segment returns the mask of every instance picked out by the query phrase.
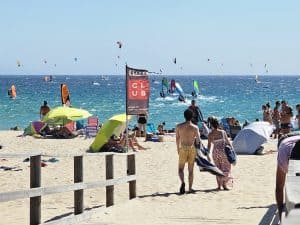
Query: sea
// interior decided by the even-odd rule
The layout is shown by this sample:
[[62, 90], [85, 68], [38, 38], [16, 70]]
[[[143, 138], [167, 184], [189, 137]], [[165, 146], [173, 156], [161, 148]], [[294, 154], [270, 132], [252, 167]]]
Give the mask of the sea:
[[[173, 79], [180, 84], [185, 93], [186, 99], [185, 103], [178, 101], [178, 95], [169, 95], [164, 98], [160, 97], [162, 75], [149, 75], [150, 87], [149, 114], [149, 122], [153, 123], [157, 125], [162, 122], [166, 123], [166, 129], [172, 129], [179, 123], [184, 121], [183, 112], [189, 105], [193, 98], [191, 94], [193, 90], [193, 80], [197, 80], [200, 87], [200, 94], [196, 99], [196, 103], [200, 108], [205, 118], [211, 116], [215, 116], [220, 119], [224, 117], [234, 117], [239, 120], [242, 125], [246, 119], [250, 122], [258, 119], [262, 120], [262, 113], [261, 106], [269, 101], [273, 108], [276, 101], [286, 100], [290, 106], [292, 106], [295, 114], [295, 105], [300, 103], [300, 76], [290, 76], [286, 75], [278, 76], [265, 75], [259, 77], [260, 83], [255, 82], [255, 75], [250, 76], [208, 75], [191, 76], [187, 75], [175, 76], [169, 75], [165, 77], [169, 80]], [[60, 89], [60, 84], [64, 83], [68, 85], [70, 93], [70, 99], [73, 107], [82, 108], [87, 110], [94, 115], [98, 117], [101, 124], [114, 115], [125, 112], [126, 93], [125, 76], [117, 75], [103, 76], [97, 75], [93, 76], [89, 75], [65, 75], [53, 76], [53, 82], [44, 82], [44, 76], [30, 75], [0, 75], [0, 130], [7, 130], [16, 126], [23, 129], [32, 121], [39, 120], [39, 109], [45, 99], [51, 108], [53, 108], [61, 105]], [[16, 99], [9, 98], [8, 94], [8, 90], [13, 83], [16, 87], [17, 93]], [[129, 124], [132, 128], [136, 123], [136, 118], [134, 115]]]

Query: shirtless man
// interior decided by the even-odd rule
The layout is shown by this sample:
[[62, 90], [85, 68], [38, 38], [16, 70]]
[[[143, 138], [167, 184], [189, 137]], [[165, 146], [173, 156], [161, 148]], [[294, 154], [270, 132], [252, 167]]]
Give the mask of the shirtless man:
[[40, 108], [40, 119], [42, 119], [50, 110], [49, 106], [47, 105], [47, 101], [44, 101], [44, 103]]
[[282, 107], [281, 114], [280, 113], [281, 119], [281, 130], [283, 134], [286, 134], [290, 132], [292, 127], [291, 120], [291, 119], [293, 116], [292, 108], [289, 106], [285, 100], [284, 99], [281, 103]]
[[193, 116], [193, 112], [189, 109], [184, 111], [184, 116], [186, 121], [176, 126], [176, 140], [177, 150], [179, 157], [179, 165], [178, 170], [180, 181], [181, 181], [180, 194], [185, 194], [184, 171], [185, 163], [188, 162], [189, 180], [189, 192], [191, 193], [195, 191], [192, 189], [193, 179], [193, 173], [194, 165], [196, 154], [196, 149], [194, 145], [196, 139], [196, 144], [200, 144], [200, 135], [198, 127], [191, 122]]

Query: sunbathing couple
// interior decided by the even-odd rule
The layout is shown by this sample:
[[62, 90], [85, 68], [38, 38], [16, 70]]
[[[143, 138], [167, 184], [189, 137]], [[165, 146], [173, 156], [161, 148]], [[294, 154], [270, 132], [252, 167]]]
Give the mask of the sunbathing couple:
[[[107, 152], [125, 152], [125, 148], [127, 147], [126, 142], [126, 132], [125, 132], [119, 137], [117, 137], [117, 136], [113, 134], [110, 138], [107, 143], [103, 145], [100, 151]], [[132, 150], [136, 152], [139, 150], [145, 150], [148, 149], [144, 147], [139, 144], [137, 139], [136, 137], [136, 133], [134, 132], [128, 135], [128, 145]]]

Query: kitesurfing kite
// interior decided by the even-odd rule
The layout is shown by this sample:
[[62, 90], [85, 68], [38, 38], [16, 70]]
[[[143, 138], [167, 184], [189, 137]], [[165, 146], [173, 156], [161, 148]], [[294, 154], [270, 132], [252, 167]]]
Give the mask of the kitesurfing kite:
[[76, 57], [75, 56], [74, 61], [77, 62], [78, 58]]
[[118, 46], [118, 48], [122, 48], [122, 44], [123, 46], [122, 42], [118, 41], [116, 43]]
[[22, 66], [21, 65], [20, 61], [18, 59], [17, 62], [16, 62], [18, 67]]
[[177, 62], [176, 56], [173, 60], [173, 63], [176, 64]]

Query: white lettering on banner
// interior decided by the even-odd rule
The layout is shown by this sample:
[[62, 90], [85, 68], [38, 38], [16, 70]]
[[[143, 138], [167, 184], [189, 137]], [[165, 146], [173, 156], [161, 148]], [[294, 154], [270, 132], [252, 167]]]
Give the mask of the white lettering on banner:
[[138, 85], [137, 83], [136, 83], [132, 83], [132, 88], [138, 88], [137, 84]]
[[138, 92], [136, 91], [132, 91], [131, 94], [133, 96], [138, 96]]

